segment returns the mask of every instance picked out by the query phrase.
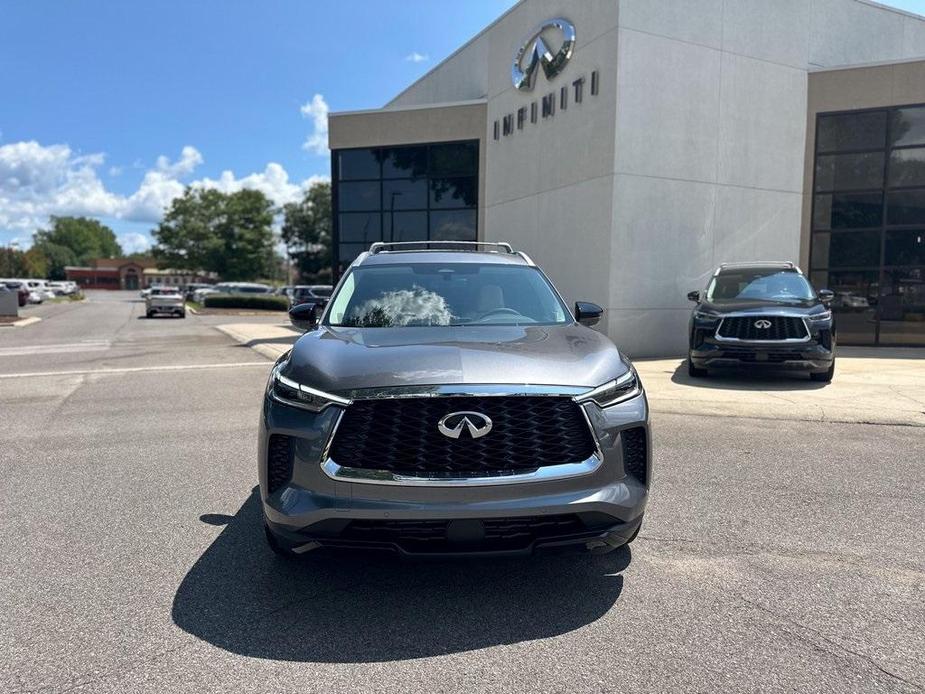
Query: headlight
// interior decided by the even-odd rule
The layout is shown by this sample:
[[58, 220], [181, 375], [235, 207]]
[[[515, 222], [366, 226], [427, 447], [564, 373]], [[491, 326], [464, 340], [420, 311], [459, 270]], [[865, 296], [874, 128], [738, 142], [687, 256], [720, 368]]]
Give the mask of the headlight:
[[832, 311], [824, 311], [826, 312], [816, 314], [812, 314], [808, 317], [813, 323], [819, 322], [823, 322], [828, 321], [832, 319]]
[[716, 313], [705, 311], [696, 310], [694, 313], [694, 317], [696, 320], [709, 321], [715, 321], [719, 319], [720, 315]]
[[270, 393], [273, 398], [285, 404], [318, 413], [330, 405], [348, 406], [353, 401], [302, 385], [281, 375], [281, 371], [286, 362], [281, 362], [272, 370], [270, 386]]
[[601, 407], [606, 407], [620, 403], [635, 397], [643, 391], [636, 369], [631, 366], [630, 371], [617, 379], [609, 382], [582, 395], [577, 398], [578, 402], [594, 401]]

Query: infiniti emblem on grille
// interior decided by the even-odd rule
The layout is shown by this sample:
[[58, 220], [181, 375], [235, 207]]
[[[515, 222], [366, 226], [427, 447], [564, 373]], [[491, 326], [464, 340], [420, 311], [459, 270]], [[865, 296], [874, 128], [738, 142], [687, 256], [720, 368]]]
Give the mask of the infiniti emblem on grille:
[[486, 436], [491, 430], [493, 425], [491, 419], [481, 413], [465, 411], [449, 413], [438, 422], [437, 428], [443, 435], [453, 439], [459, 439], [465, 426], [472, 439], [476, 439]]
[[770, 320], [763, 319], [755, 321], [754, 326], [759, 329], [769, 329], [772, 324]]

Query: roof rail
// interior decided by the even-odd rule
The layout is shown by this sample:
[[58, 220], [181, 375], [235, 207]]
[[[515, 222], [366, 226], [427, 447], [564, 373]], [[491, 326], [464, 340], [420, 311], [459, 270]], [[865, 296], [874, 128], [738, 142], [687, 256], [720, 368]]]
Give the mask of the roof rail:
[[796, 269], [796, 265], [790, 261], [746, 261], [744, 262], [729, 262], [720, 264], [720, 268], [731, 267], [750, 267], [773, 266], [783, 266]]
[[374, 242], [370, 247], [369, 252], [371, 256], [381, 252], [422, 250], [408, 247], [417, 247], [424, 246], [426, 251], [431, 246], [441, 247], [454, 246], [472, 247], [464, 250], [478, 251], [483, 246], [510, 254], [515, 254], [511, 244], [504, 242], [488, 242], [454, 241], [439, 240], [441, 241], [418, 241], [396, 242]]

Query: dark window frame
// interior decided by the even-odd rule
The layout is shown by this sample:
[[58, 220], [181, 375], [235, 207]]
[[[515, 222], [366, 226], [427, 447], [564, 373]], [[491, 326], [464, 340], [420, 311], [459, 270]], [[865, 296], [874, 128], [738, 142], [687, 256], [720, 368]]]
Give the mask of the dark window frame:
[[[339, 148], [331, 151], [332, 218], [332, 268], [334, 283], [342, 275], [340, 252], [340, 183], [379, 183], [379, 209], [363, 212], [380, 215], [380, 235], [385, 238], [387, 227], [389, 235], [394, 234], [394, 229], [386, 223], [387, 210], [384, 190], [386, 182], [409, 181], [424, 181], [427, 193], [424, 207], [403, 208], [393, 211], [402, 213], [419, 212], [426, 213], [426, 238], [431, 238], [433, 233], [431, 212], [475, 211], [475, 240], [479, 239], [480, 176], [481, 142], [476, 139], [467, 139], [399, 145], [384, 145], [369, 147]], [[423, 176], [385, 176], [385, 162], [380, 158], [378, 178], [352, 178], [341, 182], [339, 156], [342, 152], [366, 150], [384, 151], [417, 147], [423, 150], [423, 156], [427, 164]], [[474, 173], [450, 175], [432, 172], [432, 148], [453, 145], [468, 145], [474, 148]], [[444, 178], [471, 178], [474, 183], [474, 205], [463, 204], [434, 207], [431, 201], [431, 181]]]
[[[887, 232], [921, 229], [925, 226], [925, 221], [913, 224], [890, 224], [889, 219], [891, 193], [925, 191], [925, 185], [890, 186], [890, 166], [893, 152], [908, 149], [920, 149], [925, 147], [923, 143], [892, 145], [892, 131], [895, 122], [894, 113], [905, 109], [925, 108], [925, 103], [914, 103], [893, 106], [848, 110], [817, 112], [815, 122], [815, 135], [810, 192], [811, 200], [809, 223], [809, 274], [826, 273], [827, 278], [832, 273], [861, 272], [872, 272], [878, 275], [878, 287], [883, 288], [888, 272], [917, 266], [886, 265], [886, 246]], [[845, 154], [865, 154], [883, 153], [883, 167], [880, 188], [816, 190], [816, 177], [820, 157]], [[828, 229], [816, 228], [817, 197], [837, 194], [881, 194], [882, 200], [880, 224], [876, 226], [832, 229], [830, 220]], [[855, 116], [879, 112], [885, 113], [885, 121], [882, 147], [870, 148], [820, 149], [820, 132], [823, 119], [834, 116]], [[822, 234], [828, 234], [830, 239], [833, 234], [863, 233], [877, 232], [879, 236], [879, 263], [875, 265], [859, 265], [832, 267], [828, 257], [823, 267], [813, 263], [815, 240]], [[873, 345], [889, 344], [881, 341], [881, 313], [879, 305], [875, 314], [874, 336]]]

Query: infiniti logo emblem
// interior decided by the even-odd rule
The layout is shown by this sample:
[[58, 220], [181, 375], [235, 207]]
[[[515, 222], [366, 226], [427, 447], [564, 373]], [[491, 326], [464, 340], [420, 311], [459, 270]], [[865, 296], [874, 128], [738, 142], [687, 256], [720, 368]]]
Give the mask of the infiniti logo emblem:
[[[574, 25], [564, 18], [555, 18], [545, 22], [536, 28], [525, 40], [514, 56], [512, 71], [513, 84], [518, 89], [524, 91], [532, 91], [535, 83], [537, 69], [541, 66], [547, 79], [551, 79], [561, 72], [572, 56], [575, 47], [576, 33]], [[562, 36], [562, 44], [556, 53], [552, 53], [542, 35], [549, 29], [558, 29]]]
[[771, 321], [765, 319], [762, 319], [755, 321], [754, 326], [759, 329], [769, 329], [772, 325]]
[[439, 421], [437, 427], [441, 434], [452, 439], [460, 439], [464, 426], [473, 440], [486, 436], [491, 430], [493, 425], [491, 419], [481, 413], [465, 411], [449, 413]]

